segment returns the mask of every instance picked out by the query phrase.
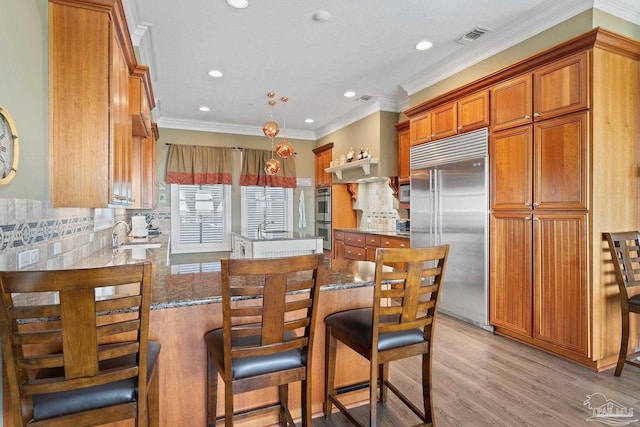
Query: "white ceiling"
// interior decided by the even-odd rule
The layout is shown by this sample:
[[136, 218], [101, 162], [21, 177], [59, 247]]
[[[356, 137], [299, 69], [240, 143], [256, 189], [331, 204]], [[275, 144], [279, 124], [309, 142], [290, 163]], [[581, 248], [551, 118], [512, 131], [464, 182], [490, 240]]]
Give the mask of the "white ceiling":
[[[399, 112], [408, 107], [408, 96], [588, 9], [593, 7], [640, 25], [640, 0], [257, 0], [250, 0], [246, 9], [233, 9], [223, 0], [123, 0], [133, 42], [139, 49], [140, 62], [150, 66], [156, 106], [153, 119], [162, 127], [255, 135], [262, 135], [262, 124], [269, 119], [268, 91], [290, 98], [286, 104], [278, 103], [273, 109], [273, 116], [290, 138], [316, 139], [378, 110]], [[489, 28], [489, 32], [471, 44], [459, 44], [455, 41], [477, 26]], [[433, 48], [422, 52], [414, 49], [415, 43], [425, 39], [433, 41]], [[331, 17], [325, 22], [316, 22], [312, 18], [317, 11], [328, 11]], [[207, 75], [212, 68], [224, 72], [223, 78], [214, 79]], [[342, 95], [352, 89], [357, 95], [350, 99]], [[203, 104], [210, 108], [209, 112], [198, 111]], [[313, 118], [315, 123], [305, 124], [305, 118]], [[361, 96], [372, 96], [367, 102]]]

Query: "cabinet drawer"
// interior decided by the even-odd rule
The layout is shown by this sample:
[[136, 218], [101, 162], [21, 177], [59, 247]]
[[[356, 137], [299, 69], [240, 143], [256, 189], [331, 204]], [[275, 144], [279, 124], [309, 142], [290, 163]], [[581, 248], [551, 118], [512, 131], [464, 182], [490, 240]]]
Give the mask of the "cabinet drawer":
[[409, 239], [389, 237], [386, 237], [381, 239], [381, 243], [380, 247], [387, 248], [408, 248], [410, 247], [410, 243]]
[[381, 239], [382, 238], [378, 235], [367, 235], [366, 238], [366, 246], [369, 247], [380, 247]]
[[345, 236], [345, 232], [341, 231], [336, 231], [335, 230], [334, 235], [335, 240], [344, 240]]
[[354, 246], [364, 248], [365, 246], [365, 235], [361, 233], [344, 232], [344, 237], [345, 245]]
[[344, 252], [344, 257], [345, 259], [356, 260], [365, 260], [366, 256], [364, 247], [360, 247], [345, 245]]

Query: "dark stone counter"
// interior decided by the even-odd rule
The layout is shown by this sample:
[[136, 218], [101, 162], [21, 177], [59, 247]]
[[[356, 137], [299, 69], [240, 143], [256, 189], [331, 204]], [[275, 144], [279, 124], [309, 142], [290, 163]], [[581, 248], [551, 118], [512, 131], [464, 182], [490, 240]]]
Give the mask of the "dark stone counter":
[[[215, 253], [169, 256], [166, 241], [160, 248], [146, 249], [146, 256], [144, 260], [132, 258], [132, 249], [104, 249], [93, 254], [72, 267], [75, 268], [84, 268], [140, 262], [145, 260], [152, 262], [153, 289], [152, 294], [152, 309], [157, 309], [217, 303], [221, 301], [221, 287], [220, 262]], [[320, 275], [323, 291], [370, 286], [374, 284], [375, 263], [366, 261], [332, 260], [326, 255]]]

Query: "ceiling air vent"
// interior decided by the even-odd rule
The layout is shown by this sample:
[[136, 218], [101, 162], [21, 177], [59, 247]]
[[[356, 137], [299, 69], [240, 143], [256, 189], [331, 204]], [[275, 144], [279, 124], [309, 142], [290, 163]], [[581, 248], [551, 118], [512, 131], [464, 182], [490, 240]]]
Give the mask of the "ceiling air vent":
[[460, 39], [456, 40], [457, 43], [462, 44], [468, 44], [474, 41], [483, 35], [492, 30], [485, 27], [477, 26], [476, 28], [462, 36]]
[[365, 102], [368, 101], [373, 97], [370, 95], [363, 95], [358, 98], [356, 98], [357, 103], [358, 102], [363, 101]]

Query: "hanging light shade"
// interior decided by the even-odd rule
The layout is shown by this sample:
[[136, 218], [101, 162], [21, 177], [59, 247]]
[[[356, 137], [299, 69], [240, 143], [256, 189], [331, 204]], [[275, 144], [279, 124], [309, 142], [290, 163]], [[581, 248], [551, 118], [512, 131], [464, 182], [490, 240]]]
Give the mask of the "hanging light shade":
[[294, 153], [294, 148], [286, 139], [282, 139], [282, 140], [276, 147], [276, 151], [278, 155], [282, 158], [287, 158], [291, 157]]
[[263, 133], [269, 138], [273, 138], [279, 133], [280, 129], [278, 125], [275, 121], [271, 120], [270, 120], [263, 125]]
[[266, 162], [264, 169], [267, 174], [270, 175], [276, 175], [279, 171], [281, 167], [280, 162], [276, 159], [272, 158]]

